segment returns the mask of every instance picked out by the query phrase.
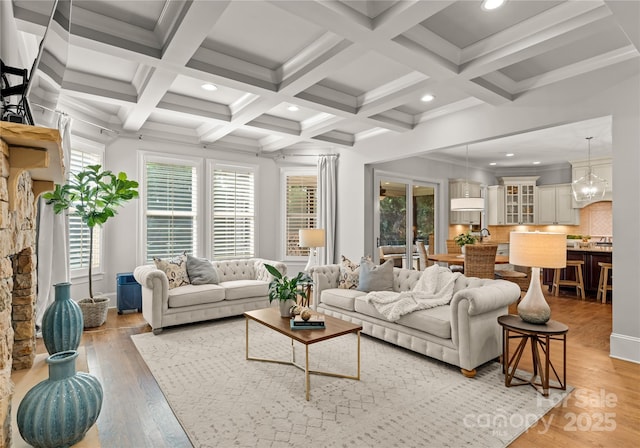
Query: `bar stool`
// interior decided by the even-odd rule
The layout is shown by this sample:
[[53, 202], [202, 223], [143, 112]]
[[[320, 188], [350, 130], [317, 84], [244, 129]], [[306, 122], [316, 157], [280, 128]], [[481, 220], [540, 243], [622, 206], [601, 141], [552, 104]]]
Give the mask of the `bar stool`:
[[585, 301], [585, 293], [583, 277], [583, 270], [584, 260], [567, 260], [566, 265], [567, 269], [571, 267], [575, 268], [575, 276], [576, 280], [561, 279], [561, 268], [555, 269], [552, 287], [552, 295], [559, 296], [559, 286], [574, 286], [576, 289], [576, 295], [580, 295], [581, 299]]
[[602, 262], [597, 263], [600, 267], [600, 273], [599, 282], [596, 300], [598, 302], [602, 296], [602, 303], [606, 303], [607, 299], [607, 291], [612, 291], [612, 284], [609, 284], [609, 272], [612, 271], [612, 263]]

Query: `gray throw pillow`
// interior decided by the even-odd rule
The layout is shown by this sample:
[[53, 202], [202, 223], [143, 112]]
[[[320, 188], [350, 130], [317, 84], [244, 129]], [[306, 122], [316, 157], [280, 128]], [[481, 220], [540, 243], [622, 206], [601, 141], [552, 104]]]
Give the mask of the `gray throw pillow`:
[[375, 265], [371, 260], [362, 259], [360, 267], [359, 279], [359, 283], [357, 290], [366, 292], [377, 291], [393, 291], [393, 269], [394, 267], [393, 260], [389, 260], [381, 265]]
[[217, 272], [215, 268], [209, 260], [188, 255], [187, 256], [186, 269], [191, 284], [195, 285], [212, 284], [218, 284], [219, 280]]

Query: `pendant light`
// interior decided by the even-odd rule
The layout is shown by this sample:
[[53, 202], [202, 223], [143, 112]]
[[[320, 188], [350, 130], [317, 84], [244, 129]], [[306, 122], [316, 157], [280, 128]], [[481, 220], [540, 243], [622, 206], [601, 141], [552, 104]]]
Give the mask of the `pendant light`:
[[575, 201], [582, 202], [595, 201], [601, 199], [605, 196], [605, 192], [608, 182], [604, 179], [594, 174], [593, 174], [590, 160], [591, 154], [590, 146], [592, 137], [586, 137], [588, 144], [588, 169], [587, 174], [572, 183], [572, 191]]
[[466, 167], [464, 189], [464, 196], [461, 198], [455, 198], [451, 199], [451, 211], [482, 211], [484, 208], [484, 198], [480, 197], [469, 197], [468, 170], [468, 144], [466, 147]]

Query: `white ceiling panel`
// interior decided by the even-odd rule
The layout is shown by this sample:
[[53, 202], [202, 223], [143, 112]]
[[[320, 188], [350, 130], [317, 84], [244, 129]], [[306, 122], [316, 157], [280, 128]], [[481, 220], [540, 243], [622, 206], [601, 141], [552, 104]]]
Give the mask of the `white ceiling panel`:
[[218, 26], [216, 26], [208, 36], [204, 47], [234, 56], [252, 63], [274, 70], [294, 56], [306, 46], [312, 43], [322, 35], [323, 29], [291, 15], [267, 3], [258, 1], [233, 1], [226, 9]]
[[[138, 68], [138, 63], [114, 56], [96, 52], [90, 49], [74, 46], [69, 49], [68, 62], [68, 68], [74, 70], [107, 78], [131, 83]], [[92, 61], [88, 65], [87, 61]]]
[[170, 92], [201, 100], [210, 101], [220, 104], [230, 105], [241, 99], [247, 93], [245, 92], [231, 88], [224, 85], [214, 84], [217, 90], [211, 91], [203, 89], [202, 85], [208, 82], [182, 75], [178, 75], [169, 89]]
[[99, 0], [73, 0], [73, 5], [89, 11], [146, 29], [150, 31], [153, 31], [165, 8], [166, 4], [169, 0], [161, 1], [135, 0], [105, 1]]
[[514, 1], [508, 1], [499, 9], [492, 11], [482, 11], [480, 0], [471, 0], [469, 1], [458, 1], [424, 21], [421, 25], [459, 48], [464, 48], [491, 36], [554, 7], [563, 2], [561, 1], [534, 0]]

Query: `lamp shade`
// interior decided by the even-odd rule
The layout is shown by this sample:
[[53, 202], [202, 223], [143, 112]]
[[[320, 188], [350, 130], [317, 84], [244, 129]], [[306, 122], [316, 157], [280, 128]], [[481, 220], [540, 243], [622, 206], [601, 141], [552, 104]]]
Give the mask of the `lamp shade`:
[[462, 197], [464, 198], [457, 198], [451, 199], [451, 211], [482, 211], [484, 208], [484, 198]]
[[564, 268], [566, 265], [566, 235], [562, 233], [542, 232], [510, 232], [510, 242], [509, 262], [514, 265], [530, 267], [545, 268]]
[[325, 229], [299, 229], [299, 247], [313, 248], [324, 247], [325, 245]]

